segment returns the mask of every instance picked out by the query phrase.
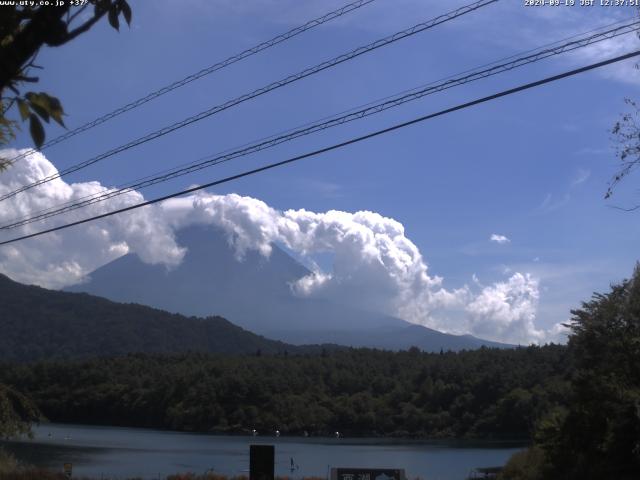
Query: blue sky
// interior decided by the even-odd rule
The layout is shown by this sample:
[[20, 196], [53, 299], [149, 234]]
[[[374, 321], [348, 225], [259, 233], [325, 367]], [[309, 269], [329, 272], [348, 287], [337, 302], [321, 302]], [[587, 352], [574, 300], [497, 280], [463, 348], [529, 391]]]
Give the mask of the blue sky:
[[[287, 167], [228, 184], [211, 192], [219, 194], [235, 193], [259, 199], [277, 210], [304, 209], [316, 212], [368, 210], [400, 222], [428, 265], [429, 274], [442, 277], [442, 286], [451, 291], [467, 286], [479, 292], [520, 272], [536, 279], [538, 292], [534, 324], [543, 330], [568, 319], [570, 308], [630, 274], [636, 259], [639, 233], [637, 214], [620, 212], [610, 205], [628, 206], [638, 201], [635, 177], [622, 186], [610, 202], [602, 199], [617, 164], [609, 130], [624, 109], [624, 97], [639, 98], [640, 77], [630, 61], [456, 113]], [[108, 187], [214, 153], [535, 47], [633, 16], [631, 7], [525, 7], [520, 0], [503, 1], [268, 94], [70, 176], [68, 183], [97, 181]], [[152, 2], [131, 1], [135, 20], [117, 34], [104, 21], [77, 40], [61, 48], [43, 50], [37, 62], [44, 67], [38, 88], [59, 96], [65, 108], [67, 125], [73, 127], [343, 4], [338, 1], [303, 0], [217, 1], [192, 0], [184, 2], [160, 0]], [[95, 129], [45, 151], [45, 157], [59, 169], [341, 53], [454, 8], [464, 2], [403, 0], [378, 0], [362, 9], [207, 77]], [[310, 137], [143, 191], [149, 198], [326, 145], [536, 79], [640, 47], [640, 41], [632, 34], [616, 42], [544, 61], [519, 70], [440, 93], [380, 115]], [[315, 257], [323, 270], [331, 269], [331, 256]], [[30, 145], [29, 137], [21, 134], [13, 146], [19, 149]], [[63, 131], [54, 125], [46, 131], [50, 138]], [[490, 241], [491, 234], [504, 235], [510, 241]]]

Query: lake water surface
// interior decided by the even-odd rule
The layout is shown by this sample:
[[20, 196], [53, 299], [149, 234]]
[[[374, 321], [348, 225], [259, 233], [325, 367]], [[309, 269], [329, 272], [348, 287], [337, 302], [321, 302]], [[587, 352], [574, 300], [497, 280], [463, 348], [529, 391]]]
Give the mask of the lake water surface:
[[[419, 476], [425, 480], [463, 480], [474, 467], [503, 465], [512, 454], [522, 448], [522, 445], [504, 443], [443, 441], [423, 442], [378, 439], [277, 437], [271, 436], [232, 436], [193, 434], [142, 429], [54, 424], [44, 424], [34, 429], [35, 436], [31, 440], [3, 443], [4, 447], [20, 459], [36, 465], [61, 470], [64, 462], [72, 462], [74, 476], [121, 478], [137, 476], [147, 479], [162, 478], [171, 473], [186, 472], [203, 473], [208, 470], [230, 475], [248, 475], [250, 444], [275, 444], [276, 475], [298, 478], [305, 476], [326, 476], [330, 467], [405, 468], [408, 478]], [[298, 468], [292, 473], [290, 469], [291, 457]]]

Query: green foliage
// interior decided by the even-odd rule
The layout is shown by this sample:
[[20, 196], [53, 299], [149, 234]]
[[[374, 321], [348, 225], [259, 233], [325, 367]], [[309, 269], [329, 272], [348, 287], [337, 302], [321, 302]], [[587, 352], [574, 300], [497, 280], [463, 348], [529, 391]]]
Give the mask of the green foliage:
[[515, 454], [511, 457], [498, 477], [498, 480], [530, 480], [549, 479], [553, 478], [546, 462], [544, 451], [538, 447], [534, 446]]
[[48, 123], [51, 117], [60, 125], [64, 127], [64, 123], [62, 117], [64, 113], [61, 103], [58, 99], [43, 92], [37, 93], [29, 92], [22, 98], [16, 96], [16, 101], [21, 118], [24, 122], [29, 118], [30, 126], [30, 133], [37, 147], [40, 148], [44, 142], [45, 138], [45, 132], [40, 119]]
[[624, 99], [629, 108], [613, 126], [612, 131], [614, 142], [616, 146], [616, 154], [620, 162], [620, 167], [609, 183], [609, 186], [605, 195], [605, 199], [610, 198], [613, 194], [615, 187], [636, 169], [640, 163], [640, 125], [638, 121], [640, 118], [640, 107], [637, 102], [630, 99]]
[[38, 409], [29, 398], [12, 388], [0, 383], [0, 439], [3, 438], [13, 437], [30, 433], [30, 423], [39, 419], [40, 415]]
[[568, 364], [566, 347], [552, 345], [508, 350], [492, 349], [440, 354], [380, 351], [367, 349], [339, 350], [320, 355], [281, 354], [277, 355], [215, 356], [203, 354], [167, 355], [135, 355], [70, 362], [45, 362], [28, 365], [6, 365], [0, 368], [0, 379], [30, 395], [49, 419], [62, 422], [149, 427], [208, 432], [248, 432], [254, 428], [261, 432], [280, 431], [291, 434], [331, 434], [336, 431], [351, 435], [372, 435], [425, 437], [475, 437], [528, 438], [530, 427], [550, 407], [563, 400], [555, 392], [557, 384], [566, 378]]
[[[108, 20], [110, 24], [114, 29], [119, 30], [119, 16], [122, 15], [128, 25], [130, 26], [132, 15], [131, 9], [126, 0], [118, 0], [108, 6]], [[101, 3], [110, 3], [104, 1]], [[99, 8], [97, 4], [96, 8]]]
[[35, 114], [29, 114], [29, 129], [33, 140], [39, 148], [44, 142], [45, 136], [44, 128], [38, 118]]
[[[0, 111], [0, 146], [5, 145], [14, 137], [18, 125], [16, 121], [7, 117], [8, 112], [15, 104], [22, 122], [29, 121], [29, 130], [32, 138], [38, 149], [42, 146], [45, 140], [45, 131], [42, 120], [48, 123], [50, 118], [60, 125], [64, 127], [62, 105], [58, 99], [43, 92], [29, 92], [21, 94], [24, 83], [37, 83], [40, 78], [29, 75], [30, 71], [39, 67], [34, 62], [41, 47], [45, 45], [55, 47], [63, 45], [89, 30], [98, 21], [106, 14], [111, 27], [119, 30], [119, 17], [122, 16], [129, 26], [132, 16], [132, 11], [126, 0], [88, 0], [88, 3], [80, 7], [74, 7], [67, 1], [56, 7], [49, 5], [26, 5], [26, 1], [3, 6], [0, 18], [0, 97], [2, 104]], [[74, 23], [91, 4], [94, 12], [80, 24]], [[9, 161], [0, 159], [0, 169], [7, 167]]]
[[523, 478], [575, 480], [605, 479], [628, 480], [640, 478], [640, 268], [636, 267], [633, 278], [612, 287], [608, 294], [595, 294], [591, 301], [583, 303], [582, 308], [573, 311], [568, 349], [574, 364], [566, 406], [552, 409], [538, 421], [535, 443], [544, 453], [544, 462], [549, 468], [537, 476], [504, 478]]
[[[569, 478], [636, 478], [640, 472], [640, 270], [637, 266], [632, 279], [613, 286], [608, 294], [596, 294], [591, 301], [583, 303], [582, 309], [573, 311], [572, 328], [573, 334], [570, 338], [569, 346], [576, 363], [568, 412], [557, 430], [547, 437], [542, 445], [547, 451], [555, 467]], [[574, 458], [568, 463], [563, 455]]]
[[0, 449], [0, 475], [7, 474], [15, 471], [18, 467], [18, 463], [14, 456], [10, 454], [1, 448]]
[[[15, 121], [7, 118], [6, 119], [4, 115], [0, 114], [0, 146], [6, 145], [15, 138], [17, 129], [19, 128], [18, 123]], [[8, 165], [7, 162], [0, 157], [0, 172], [6, 169]], [[6, 108], [5, 102], [3, 100], [0, 104], [0, 111], [4, 112]]]

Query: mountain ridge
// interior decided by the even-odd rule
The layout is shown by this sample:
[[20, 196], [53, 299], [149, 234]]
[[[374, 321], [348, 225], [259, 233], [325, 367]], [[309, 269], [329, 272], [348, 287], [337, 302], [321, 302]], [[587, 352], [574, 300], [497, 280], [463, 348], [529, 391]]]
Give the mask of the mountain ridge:
[[512, 346], [480, 339], [469, 335], [451, 335], [390, 316], [324, 300], [296, 297], [289, 285], [311, 272], [276, 245], [272, 245], [272, 254], [267, 258], [255, 251], [246, 251], [242, 260], [238, 260], [226, 237], [220, 230], [210, 227], [188, 227], [176, 233], [177, 244], [187, 248], [187, 252], [181, 264], [171, 270], [161, 265], [147, 265], [136, 254], [127, 254], [95, 270], [86, 282], [69, 287], [65, 291], [90, 293], [120, 302], [134, 302], [177, 313], [196, 316], [219, 315], [244, 328], [264, 336], [295, 344], [330, 343], [351, 346], [400, 350], [415, 346], [428, 351], [473, 349], [482, 346], [505, 348]]
[[192, 317], [171, 313], [143, 305], [119, 303], [84, 293], [61, 292], [19, 283], [0, 273], [0, 331], [4, 332], [0, 337], [0, 361], [30, 362], [45, 359], [73, 359], [100, 356], [117, 356], [133, 353], [176, 353], [199, 352], [227, 354], [241, 354], [316, 353], [322, 351], [320, 346], [296, 346], [269, 339], [245, 330], [218, 316], [204, 318]]

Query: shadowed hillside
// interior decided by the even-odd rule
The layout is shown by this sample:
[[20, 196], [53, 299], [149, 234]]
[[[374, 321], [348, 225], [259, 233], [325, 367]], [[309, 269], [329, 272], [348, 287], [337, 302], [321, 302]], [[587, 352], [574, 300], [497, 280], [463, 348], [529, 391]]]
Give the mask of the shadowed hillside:
[[263, 353], [294, 352], [308, 349], [270, 340], [247, 331], [220, 317], [197, 318], [174, 314], [144, 306], [133, 304], [120, 304], [91, 295], [53, 291], [34, 286], [24, 286], [0, 274], [0, 359], [7, 361], [30, 361], [42, 359], [121, 355], [131, 352], [155, 352], [174, 353], [192, 351], [216, 353], [253, 354], [259, 350]]

